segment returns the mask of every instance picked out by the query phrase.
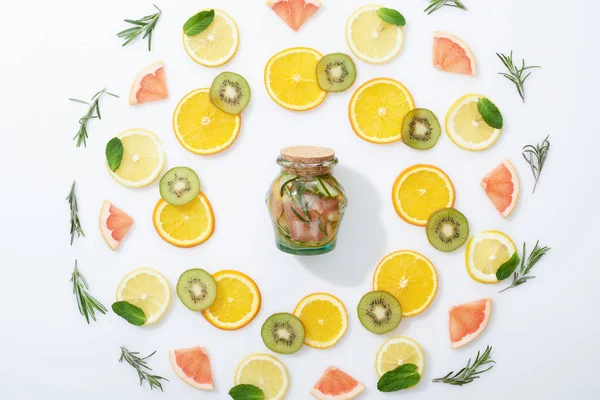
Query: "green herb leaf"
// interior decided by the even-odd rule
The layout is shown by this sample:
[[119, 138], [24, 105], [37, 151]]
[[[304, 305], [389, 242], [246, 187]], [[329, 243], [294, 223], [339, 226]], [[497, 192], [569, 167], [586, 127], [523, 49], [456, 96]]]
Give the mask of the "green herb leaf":
[[479, 100], [477, 104], [477, 108], [483, 119], [490, 127], [497, 129], [501, 129], [503, 125], [503, 118], [499, 110], [494, 103], [493, 103], [488, 99], [484, 97]]
[[108, 165], [111, 171], [115, 172], [119, 167], [121, 163], [124, 152], [122, 141], [118, 138], [114, 136], [107, 144], [105, 152]]
[[501, 281], [511, 276], [516, 269], [520, 261], [520, 257], [518, 255], [516, 251], [509, 260], [502, 264], [496, 272], [496, 278]]
[[194, 36], [202, 32], [208, 28], [213, 21], [215, 14], [214, 10], [210, 10], [208, 11], [202, 11], [193, 16], [186, 21], [183, 27], [184, 33], [188, 36]]
[[406, 20], [402, 14], [396, 10], [388, 8], [382, 7], [377, 12], [378, 16], [385, 22], [394, 25], [399, 26], [403, 26], [406, 24]]
[[414, 386], [420, 381], [420, 375], [417, 371], [418, 367], [414, 364], [403, 364], [392, 370], [385, 373], [379, 380], [377, 384], [378, 390], [382, 392], [394, 392]]
[[145, 324], [147, 320], [145, 313], [142, 309], [126, 301], [119, 301], [112, 304], [112, 309], [116, 314], [120, 316], [126, 320], [130, 323], [137, 326], [141, 326]]
[[234, 387], [229, 391], [229, 395], [235, 400], [264, 400], [264, 392], [259, 388], [253, 385], [247, 384], [241, 384]]

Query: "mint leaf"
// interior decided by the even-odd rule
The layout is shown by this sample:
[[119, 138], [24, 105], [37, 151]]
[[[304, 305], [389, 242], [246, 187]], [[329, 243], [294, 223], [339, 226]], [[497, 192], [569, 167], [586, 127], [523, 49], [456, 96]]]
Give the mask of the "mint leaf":
[[112, 309], [116, 314], [120, 316], [126, 320], [130, 323], [137, 326], [141, 326], [145, 324], [147, 320], [145, 313], [142, 309], [126, 301], [119, 301], [112, 304]]
[[105, 152], [108, 165], [111, 171], [115, 172], [119, 167], [121, 163], [124, 151], [122, 142], [118, 137], [114, 137], [107, 143]]
[[496, 278], [501, 281], [511, 276], [513, 272], [514, 272], [520, 261], [520, 259], [516, 251], [515, 251], [509, 260], [503, 263], [496, 272]]
[[393, 392], [412, 387], [420, 381], [420, 375], [417, 371], [418, 367], [414, 364], [403, 364], [392, 370], [385, 373], [379, 380], [377, 384], [378, 390], [382, 392]]
[[229, 391], [229, 395], [235, 400], [262, 400], [265, 398], [262, 389], [259, 388], [253, 385], [247, 384], [241, 384], [234, 387]]
[[207, 29], [214, 20], [215, 13], [212, 9], [208, 11], [202, 11], [191, 17], [186, 21], [183, 27], [184, 33], [188, 36], [194, 36], [202, 32]]
[[477, 108], [483, 119], [490, 127], [497, 129], [501, 129], [503, 125], [503, 118], [499, 110], [494, 103], [484, 97], [477, 102]]
[[404, 26], [406, 23], [404, 16], [396, 10], [388, 8], [382, 7], [377, 12], [378, 16], [385, 22], [393, 25], [400, 26]]

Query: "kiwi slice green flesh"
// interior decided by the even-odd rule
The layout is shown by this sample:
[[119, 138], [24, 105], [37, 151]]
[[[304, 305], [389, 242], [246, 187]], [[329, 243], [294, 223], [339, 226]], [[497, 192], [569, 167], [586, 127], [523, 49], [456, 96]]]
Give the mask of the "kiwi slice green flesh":
[[328, 92], [340, 92], [345, 90], [352, 86], [356, 78], [356, 70], [355, 65], [351, 58], [347, 55], [342, 53], [335, 53], [324, 56], [317, 65], [317, 75], [318, 83], [321, 89]]
[[177, 283], [176, 288], [177, 294], [182, 303], [188, 308], [193, 311], [201, 311], [211, 306], [215, 301], [217, 294], [217, 286], [215, 280], [209, 273], [202, 269], [191, 269], [184, 272], [180, 277]]
[[230, 114], [240, 114], [246, 107], [250, 101], [251, 93], [250, 87], [245, 78], [238, 74], [231, 72], [223, 72], [216, 77], [213, 82], [210, 91], [210, 101], [220, 110]]
[[440, 251], [449, 252], [453, 251], [461, 247], [467, 240], [469, 236], [469, 226], [467, 218], [460, 212], [453, 208], [445, 208], [435, 212], [429, 217], [426, 228], [427, 237], [432, 246]]
[[160, 180], [159, 185], [161, 197], [167, 202], [176, 206], [182, 206], [190, 202], [197, 197], [200, 191], [200, 181], [197, 174], [191, 169], [187, 167], [174, 167], [165, 173]]
[[427, 109], [417, 108], [410, 111], [404, 118], [402, 124], [402, 136], [403, 142], [412, 148], [420, 150], [425, 150], [430, 149], [435, 146], [441, 134], [441, 128], [438, 120], [434, 113]]
[[402, 316], [402, 310], [399, 302], [394, 296], [387, 292], [383, 291], [373, 291], [364, 295], [359, 302], [357, 310], [359, 319], [362, 325], [369, 331], [376, 334], [383, 334], [394, 330], [400, 323]]
[[266, 346], [271, 350], [277, 353], [284, 354], [291, 354], [296, 352], [303, 346], [305, 335], [305, 329], [303, 323], [295, 315], [288, 313], [276, 313], [267, 318], [261, 329], [261, 336]]

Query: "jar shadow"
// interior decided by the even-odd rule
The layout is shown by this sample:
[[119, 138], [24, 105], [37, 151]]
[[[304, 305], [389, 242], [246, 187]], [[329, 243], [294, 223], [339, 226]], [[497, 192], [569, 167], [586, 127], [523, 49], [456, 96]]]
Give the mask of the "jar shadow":
[[382, 256], [386, 246], [386, 237], [380, 213], [383, 207], [383, 203], [376, 189], [368, 178], [355, 170], [343, 166], [339, 166], [335, 169], [334, 174], [345, 189], [348, 199], [348, 205], [340, 227], [337, 240], [336, 249], [330, 253], [318, 256], [297, 256], [298, 261], [311, 272], [323, 279], [342, 287], [356, 287], [363, 283], [373, 271]]

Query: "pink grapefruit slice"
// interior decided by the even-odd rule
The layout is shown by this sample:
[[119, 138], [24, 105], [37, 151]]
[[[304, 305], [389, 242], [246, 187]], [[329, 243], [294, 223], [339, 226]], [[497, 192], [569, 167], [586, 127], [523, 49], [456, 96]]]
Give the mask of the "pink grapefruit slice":
[[298, 31], [301, 26], [319, 9], [322, 4], [321, 0], [267, 0], [267, 6], [268, 6], [295, 31]]
[[451, 34], [437, 31], [434, 32], [433, 51], [433, 65], [437, 68], [444, 71], [449, 72], [471, 75], [476, 75], [477, 71], [475, 57], [467, 45], [461, 39]]
[[503, 217], [508, 217], [515, 207], [519, 196], [519, 182], [517, 174], [511, 162], [506, 159], [483, 178], [481, 184], [486, 194], [493, 204]]
[[172, 367], [176, 373], [183, 381], [196, 388], [204, 390], [213, 390], [214, 386], [213, 381], [209, 358], [205, 348], [199, 347], [191, 347], [193, 348], [170, 350], [169, 354]]
[[122, 240], [128, 232], [134, 221], [132, 218], [123, 211], [115, 206], [106, 199], [103, 203], [100, 214], [100, 226], [101, 232], [107, 244], [113, 251], [116, 250]]
[[313, 396], [319, 399], [326, 400], [343, 400], [352, 399], [360, 394], [365, 388], [362, 384], [341, 370], [331, 365], [324, 373], [319, 380], [310, 391]]
[[449, 313], [449, 329], [451, 344], [452, 348], [457, 348], [465, 345], [469, 343], [479, 336], [485, 329], [490, 319], [492, 304], [491, 298], [485, 298], [480, 300], [459, 305], [450, 308]]
[[129, 104], [133, 105], [160, 100], [166, 98], [168, 94], [164, 70], [164, 66], [162, 61], [159, 61], [147, 67], [139, 73], [134, 82], [130, 91]]

